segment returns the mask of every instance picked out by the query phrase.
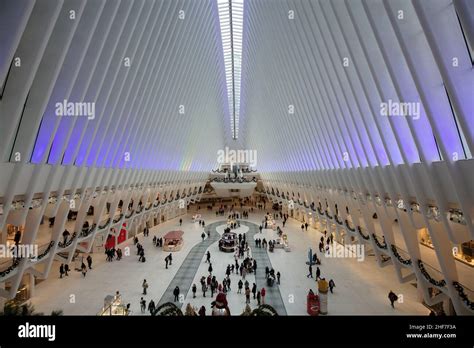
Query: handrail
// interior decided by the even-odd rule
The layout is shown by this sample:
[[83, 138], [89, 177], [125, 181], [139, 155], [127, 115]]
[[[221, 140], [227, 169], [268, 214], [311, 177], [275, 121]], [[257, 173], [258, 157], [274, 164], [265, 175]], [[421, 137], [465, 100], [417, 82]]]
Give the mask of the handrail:
[[374, 233], [372, 233], [372, 236], [376, 245], [381, 249], [386, 249], [388, 248], [387, 246], [387, 242], [386, 244], [385, 240], [381, 243], [378, 239], [377, 235]]
[[46, 248], [43, 252], [37, 255], [37, 257], [31, 257], [30, 259], [33, 261], [38, 261], [45, 257], [51, 250], [55, 244], [55, 241], [50, 241], [50, 242]]
[[110, 223], [111, 219], [110, 220], [110, 216], [105, 222], [103, 225], [99, 225], [99, 229], [101, 230], [106, 228]]
[[364, 235], [364, 232], [363, 234], [361, 226], [357, 226], [357, 230], [360, 236], [365, 240], [369, 240], [370, 238], [370, 236], [368, 235]]
[[257, 181], [256, 177], [251, 178], [253, 179], [243, 178], [239, 178], [241, 177], [235, 178], [221, 178], [215, 177], [210, 180], [211, 182], [224, 183], [246, 183], [257, 182]]
[[63, 248], [65, 248], [71, 245], [75, 238], [76, 238], [77, 234], [78, 233], [74, 232], [71, 237], [70, 240], [66, 241], [66, 243], [60, 242], [58, 242], [58, 247]]
[[471, 311], [474, 311], [474, 301], [470, 301], [468, 294], [466, 294], [466, 290], [470, 294], [473, 299], [474, 297], [474, 292], [456, 281], [453, 281], [453, 285], [462, 301]]
[[96, 229], [97, 225], [95, 223], [90, 226], [90, 227], [85, 229], [83, 228], [80, 235], [81, 238], [87, 237], [89, 235]]
[[[345, 224], [346, 226], [350, 231], [355, 232], [355, 228], [350, 226], [349, 223], [349, 222], [346, 218], [345, 220]], [[360, 227], [359, 225], [358, 227]]]
[[6, 277], [6, 275], [7, 275], [16, 268], [19, 264], [21, 260], [21, 258], [14, 258], [11, 266], [2, 271], [0, 271], [0, 278]]
[[333, 216], [330, 216], [327, 210], [325, 210], [325, 213], [326, 217], [330, 219], [331, 221], [333, 218]]
[[433, 285], [438, 287], [442, 287], [446, 286], [446, 282], [444, 279], [440, 280], [436, 280], [433, 278], [431, 276], [427, 271], [425, 267], [425, 266], [438, 273], [442, 273], [428, 265], [425, 265], [422, 260], [418, 260], [418, 266], [422, 274], [425, 278], [427, 280]]
[[113, 219], [113, 223], [117, 223], [122, 219], [123, 215], [123, 213], [120, 213], [118, 217]]
[[407, 253], [401, 249], [397, 248], [398, 247], [393, 244], [391, 244], [391, 249], [393, 253], [393, 254], [400, 263], [404, 265], [412, 265], [412, 262], [410, 258], [407, 259], [402, 257], [400, 254], [400, 251]]

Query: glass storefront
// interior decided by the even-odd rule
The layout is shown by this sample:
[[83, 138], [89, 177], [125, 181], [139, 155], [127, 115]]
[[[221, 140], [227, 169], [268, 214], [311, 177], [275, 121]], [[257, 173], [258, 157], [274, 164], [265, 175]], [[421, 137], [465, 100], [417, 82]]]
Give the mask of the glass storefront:
[[[453, 244], [453, 256], [459, 261], [472, 267], [474, 267], [474, 241], [471, 240], [464, 243], [456, 245]], [[419, 230], [420, 232], [420, 243], [425, 246], [430, 247], [428, 248], [434, 249], [430, 234], [426, 228], [423, 228]]]

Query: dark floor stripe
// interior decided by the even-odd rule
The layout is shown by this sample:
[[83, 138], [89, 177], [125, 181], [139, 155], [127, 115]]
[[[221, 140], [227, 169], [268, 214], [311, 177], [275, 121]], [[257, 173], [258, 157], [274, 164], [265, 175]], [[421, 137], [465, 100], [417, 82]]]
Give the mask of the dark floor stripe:
[[256, 282], [258, 290], [265, 286], [266, 292], [265, 303], [270, 305], [275, 308], [275, 309], [279, 315], [287, 315], [287, 314], [278, 284], [275, 281], [273, 287], [268, 287], [266, 282], [265, 269], [267, 266], [272, 270], [272, 265], [267, 250], [263, 248], [256, 248], [254, 240], [254, 235], [259, 232], [259, 226], [253, 223], [245, 221], [241, 221], [241, 224], [249, 227], [249, 231], [247, 233], [247, 240], [252, 242], [248, 244], [252, 250], [252, 256], [257, 262]]
[[190, 289], [195, 276], [209, 246], [220, 239], [220, 234], [217, 232], [216, 227], [226, 223], [225, 221], [219, 221], [210, 224], [205, 227], [206, 231], [211, 231], [210, 237], [195, 245], [190, 251], [178, 270], [175, 276], [170, 283], [160, 300], [158, 306], [168, 302], [174, 302], [174, 297], [173, 292], [176, 286], [178, 286], [181, 294], [186, 296]]
[[[158, 303], [159, 306], [167, 302], [174, 302], [174, 297], [173, 292], [176, 286], [179, 287], [181, 295], [187, 295], [203, 259], [206, 251], [210, 245], [220, 239], [220, 235], [215, 228], [227, 223], [224, 221], [217, 221], [206, 226], [206, 231], [211, 230], [211, 236], [193, 247], [185, 259]], [[276, 284], [272, 287], [267, 287], [266, 283], [265, 272], [266, 267], [272, 268], [271, 262], [266, 249], [255, 247], [254, 236], [258, 231], [258, 225], [247, 221], [240, 220], [242, 225], [249, 227], [249, 231], [246, 233], [249, 244], [252, 250], [252, 256], [257, 262], [257, 271], [255, 276], [258, 289], [265, 287], [266, 291], [265, 302], [274, 307], [277, 312], [281, 315], [287, 315], [286, 309], [284, 305], [278, 285]]]

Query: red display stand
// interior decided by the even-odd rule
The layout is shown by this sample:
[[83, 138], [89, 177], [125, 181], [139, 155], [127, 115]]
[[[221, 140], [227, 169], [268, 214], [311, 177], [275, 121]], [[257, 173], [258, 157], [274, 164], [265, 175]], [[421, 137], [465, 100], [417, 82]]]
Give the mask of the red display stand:
[[126, 227], [126, 223], [123, 223], [122, 228], [117, 238], [117, 240], [118, 244], [119, 244], [123, 243], [126, 239], [127, 235]]
[[309, 293], [307, 297], [307, 313], [311, 316], [319, 316], [320, 304], [319, 296], [314, 294]]
[[[126, 223], [123, 223], [122, 228], [118, 236], [117, 237], [117, 244], [120, 244], [126, 240], [127, 234], [126, 227]], [[104, 245], [106, 249], [116, 248], [115, 237], [111, 234], [110, 233], [107, 237], [107, 239], [105, 245]]]

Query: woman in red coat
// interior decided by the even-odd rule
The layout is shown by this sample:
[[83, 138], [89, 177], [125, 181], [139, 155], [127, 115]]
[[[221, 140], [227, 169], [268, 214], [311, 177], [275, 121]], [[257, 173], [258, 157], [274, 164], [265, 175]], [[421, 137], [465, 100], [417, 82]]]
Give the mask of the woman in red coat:
[[261, 294], [262, 304], [265, 304], [265, 298], [266, 292], [265, 288], [262, 288], [260, 292]]

